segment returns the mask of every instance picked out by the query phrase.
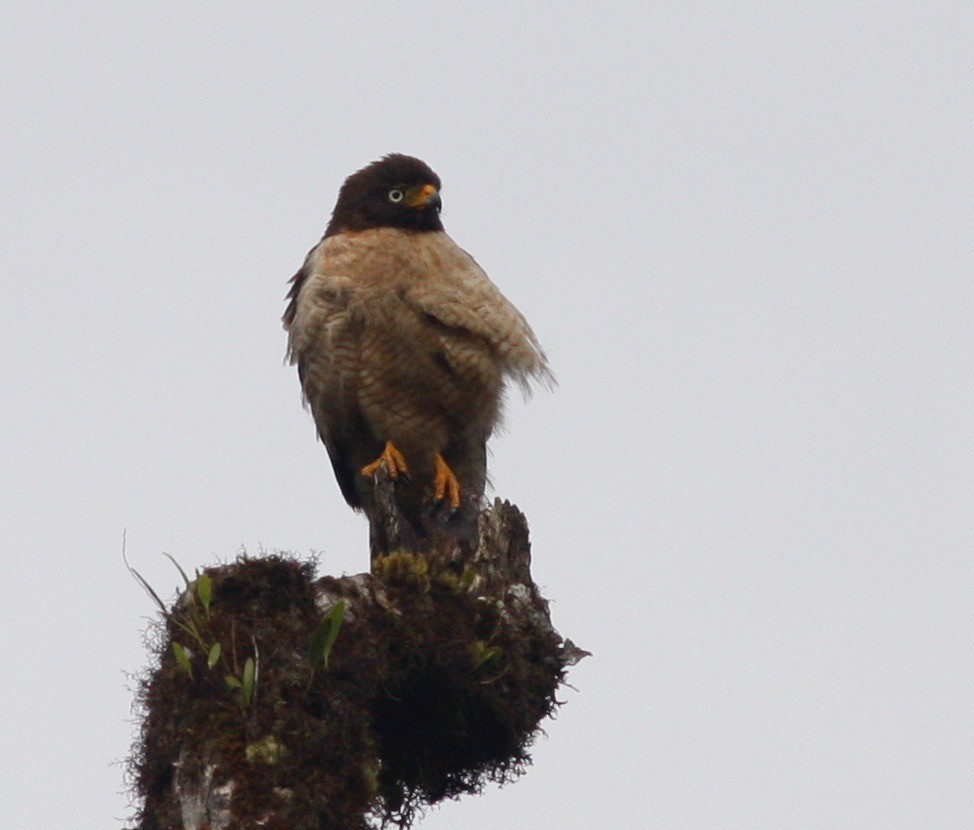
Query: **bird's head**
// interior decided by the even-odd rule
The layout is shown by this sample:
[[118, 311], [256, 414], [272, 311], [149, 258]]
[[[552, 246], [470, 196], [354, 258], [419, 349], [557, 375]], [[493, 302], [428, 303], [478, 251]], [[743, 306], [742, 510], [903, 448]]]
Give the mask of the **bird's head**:
[[401, 154], [391, 154], [367, 166], [348, 177], [341, 188], [327, 231], [326, 236], [348, 231], [359, 231], [374, 228], [392, 227], [420, 231], [443, 231], [439, 215], [441, 205], [439, 177], [421, 160]]

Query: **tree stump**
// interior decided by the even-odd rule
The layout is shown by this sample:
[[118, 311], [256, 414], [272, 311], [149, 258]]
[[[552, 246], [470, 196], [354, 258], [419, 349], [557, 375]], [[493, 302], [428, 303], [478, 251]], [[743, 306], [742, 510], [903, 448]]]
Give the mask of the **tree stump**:
[[587, 654], [553, 630], [547, 603], [531, 579], [528, 525], [517, 507], [498, 500], [481, 514], [477, 544], [438, 537], [422, 552], [402, 543], [391, 482], [381, 474], [376, 483], [381, 534], [373, 521], [371, 574], [315, 578], [313, 565], [286, 555], [239, 558], [230, 564], [204, 569], [165, 615], [153, 644], [159, 664], [141, 684], [142, 730], [130, 767], [141, 806], [134, 826], [142, 830], [230, 830], [234, 828], [278, 828], [290, 830], [364, 830], [377, 827], [410, 827], [426, 806], [517, 778], [530, 762], [528, 747], [558, 703], [555, 696], [568, 668]]

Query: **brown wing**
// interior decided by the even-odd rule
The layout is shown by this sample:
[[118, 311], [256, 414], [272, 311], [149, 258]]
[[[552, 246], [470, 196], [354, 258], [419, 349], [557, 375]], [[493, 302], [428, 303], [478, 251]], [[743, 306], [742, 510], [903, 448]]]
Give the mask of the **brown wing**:
[[532, 378], [549, 387], [555, 382], [545, 356], [532, 330], [524, 317], [493, 283], [472, 257], [460, 248], [445, 234], [430, 234], [431, 259], [435, 261], [439, 278], [418, 281], [405, 292], [405, 299], [440, 324], [446, 333], [453, 332], [456, 336], [444, 335], [448, 357], [463, 361], [465, 348], [472, 340], [489, 348], [503, 373], [516, 380], [526, 391]]
[[555, 381], [535, 335], [521, 313], [512, 305], [474, 260], [444, 233], [427, 234], [419, 244], [418, 259], [426, 266], [422, 278], [412, 279], [400, 296], [409, 310], [421, 317], [436, 365], [437, 390], [435, 398], [447, 414], [449, 439], [441, 454], [456, 474], [467, 497], [454, 523], [476, 532], [476, 517], [486, 483], [486, 442], [499, 418], [504, 377], [512, 377], [526, 392], [532, 379], [550, 386]]
[[337, 481], [345, 499], [353, 507], [362, 508], [362, 497], [357, 485], [359, 468], [376, 452], [377, 442], [365, 422], [358, 403], [359, 366], [363, 323], [350, 307], [350, 286], [347, 279], [323, 275], [319, 268], [318, 246], [311, 251], [303, 267], [293, 281], [291, 300], [283, 321], [289, 334], [288, 355], [291, 363], [297, 365], [304, 398], [312, 412], [319, 436], [327, 449]]

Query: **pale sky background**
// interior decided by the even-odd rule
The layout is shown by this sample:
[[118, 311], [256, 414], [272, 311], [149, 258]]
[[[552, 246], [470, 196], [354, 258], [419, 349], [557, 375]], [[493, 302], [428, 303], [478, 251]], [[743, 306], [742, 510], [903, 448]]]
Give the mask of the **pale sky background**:
[[191, 569], [250, 550], [320, 551], [322, 573], [356, 573], [367, 568], [367, 524], [344, 505], [284, 354], [280, 321], [286, 282], [321, 235], [343, 178], [391, 150], [420, 155], [443, 177], [444, 224], [531, 320], [561, 381], [556, 393], [510, 399], [507, 432], [492, 441], [495, 490], [519, 504], [532, 522], [535, 570], [560, 631], [596, 654], [571, 671], [565, 706], [534, 749], [535, 767], [517, 783], [430, 813], [422, 830], [522, 828], [968, 828], [974, 826], [974, 289], [974, 7], [971, 3], [377, 3], [191, 4], [10, 2], [0, 12], [0, 542], [0, 738], [2, 826], [24, 830], [119, 828], [128, 811], [120, 766], [134, 734], [126, 675], [145, 666], [142, 633], [154, 607], [121, 565], [123, 528], [131, 562], [168, 597], [179, 581], [163, 550]]

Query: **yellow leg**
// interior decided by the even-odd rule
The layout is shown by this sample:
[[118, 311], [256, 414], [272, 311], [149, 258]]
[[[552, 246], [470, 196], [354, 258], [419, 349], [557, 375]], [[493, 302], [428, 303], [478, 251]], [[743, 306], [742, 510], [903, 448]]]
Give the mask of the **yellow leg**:
[[460, 493], [460, 485], [456, 476], [439, 453], [436, 457], [436, 470], [434, 484], [434, 497], [437, 502], [448, 498], [451, 508], [455, 510], [459, 507], [461, 502]]
[[384, 449], [378, 458], [361, 469], [361, 473], [368, 477], [373, 477], [380, 467], [384, 467], [392, 480], [396, 480], [400, 474], [408, 474], [408, 469], [404, 457], [391, 441], [387, 441]]

